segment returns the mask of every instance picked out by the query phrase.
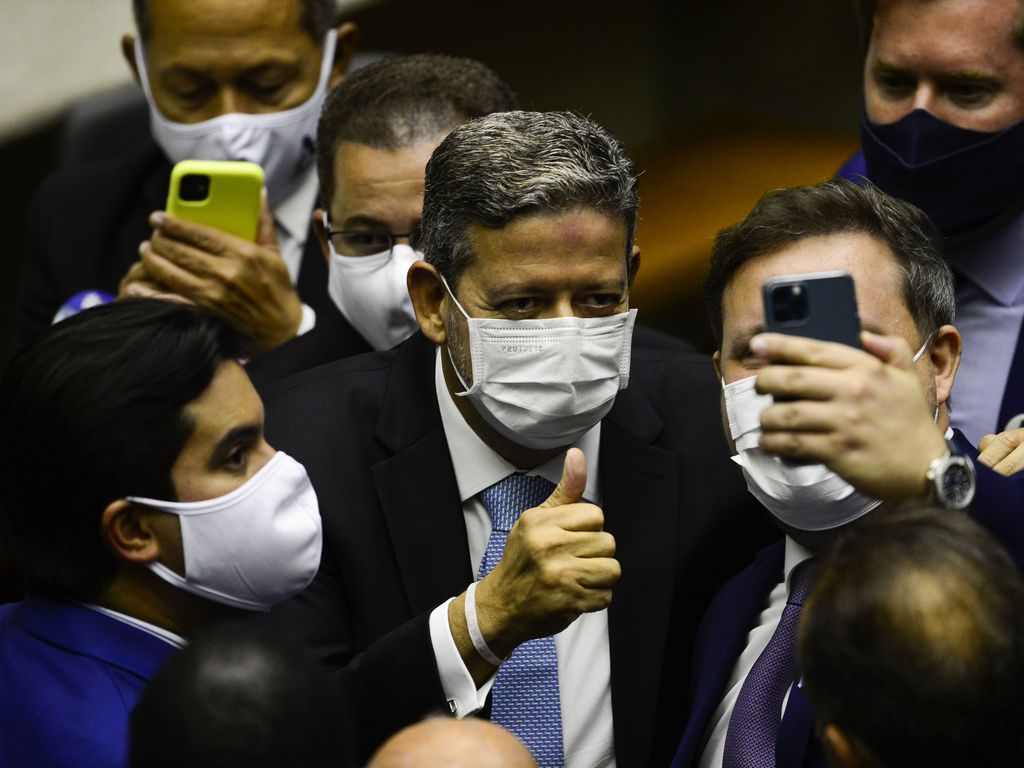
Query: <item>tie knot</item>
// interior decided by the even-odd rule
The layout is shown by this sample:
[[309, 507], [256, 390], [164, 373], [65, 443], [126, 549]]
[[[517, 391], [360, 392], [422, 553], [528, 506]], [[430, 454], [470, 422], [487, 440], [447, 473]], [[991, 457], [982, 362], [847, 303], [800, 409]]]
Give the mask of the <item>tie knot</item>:
[[807, 596], [811, 586], [814, 573], [813, 565], [815, 562], [816, 558], [809, 558], [796, 565], [790, 576], [790, 581], [789, 596], [786, 604], [798, 606], [802, 606]]
[[524, 510], [540, 505], [553, 492], [555, 485], [543, 477], [516, 473], [511, 475], [481, 491], [479, 495], [480, 499], [491, 518], [494, 530], [509, 532]]

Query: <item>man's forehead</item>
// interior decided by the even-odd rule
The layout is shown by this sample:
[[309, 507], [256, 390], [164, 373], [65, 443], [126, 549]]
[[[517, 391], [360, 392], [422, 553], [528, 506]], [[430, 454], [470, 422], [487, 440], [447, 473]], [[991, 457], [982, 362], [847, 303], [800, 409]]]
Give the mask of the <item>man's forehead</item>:
[[885, 243], [876, 237], [863, 233], [841, 233], [802, 238], [771, 252], [754, 257], [740, 266], [727, 285], [723, 299], [723, 318], [726, 332], [744, 333], [763, 323], [763, 308], [761, 300], [761, 287], [767, 279], [789, 275], [841, 270], [850, 273], [854, 279], [858, 303], [865, 326], [888, 322], [885, 316], [895, 312], [909, 316], [904, 297], [904, 276], [894, 255]]
[[300, 33], [309, 37], [302, 25], [302, 0], [151, 0], [149, 7], [147, 47], [175, 42], [179, 45], [203, 46], [225, 37], [241, 40], [261, 40], [287, 33]]

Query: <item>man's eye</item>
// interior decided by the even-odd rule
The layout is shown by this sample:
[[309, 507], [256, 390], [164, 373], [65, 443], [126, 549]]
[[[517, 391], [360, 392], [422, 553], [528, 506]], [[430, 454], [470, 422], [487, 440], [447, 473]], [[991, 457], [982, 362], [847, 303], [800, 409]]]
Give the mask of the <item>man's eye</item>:
[[994, 95], [994, 89], [987, 85], [970, 82], [954, 83], [947, 86], [946, 93], [949, 100], [959, 107], [969, 109], [987, 105]]
[[899, 97], [912, 94], [916, 88], [916, 80], [912, 77], [903, 73], [882, 71], [874, 73], [874, 79], [877, 86], [889, 97]]
[[282, 96], [282, 92], [289, 83], [287, 80], [276, 80], [264, 82], [250, 82], [245, 85], [246, 90], [258, 100], [267, 101], [273, 101], [278, 99]]
[[499, 309], [507, 315], [525, 314], [535, 310], [537, 303], [535, 299], [531, 297], [519, 297], [502, 302]]
[[617, 294], [607, 293], [597, 293], [585, 297], [585, 303], [591, 306], [600, 307], [604, 308], [617, 305], [621, 300], [621, 296]]
[[225, 460], [225, 465], [234, 468], [243, 468], [245, 465], [247, 457], [247, 452], [245, 446], [236, 446], [227, 456]]
[[390, 249], [391, 245], [390, 235], [382, 233], [368, 232], [342, 232], [334, 234], [335, 249], [342, 255], [364, 256], [379, 253]]

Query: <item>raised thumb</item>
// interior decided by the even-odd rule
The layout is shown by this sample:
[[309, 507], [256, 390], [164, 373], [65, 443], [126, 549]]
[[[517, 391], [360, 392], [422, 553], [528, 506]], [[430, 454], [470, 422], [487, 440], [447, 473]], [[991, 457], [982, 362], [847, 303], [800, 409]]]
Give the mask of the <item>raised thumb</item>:
[[577, 448], [569, 448], [564, 461], [562, 477], [558, 485], [549, 497], [541, 504], [539, 508], [547, 508], [577, 503], [582, 497], [586, 486], [587, 476], [587, 469], [583, 452]]

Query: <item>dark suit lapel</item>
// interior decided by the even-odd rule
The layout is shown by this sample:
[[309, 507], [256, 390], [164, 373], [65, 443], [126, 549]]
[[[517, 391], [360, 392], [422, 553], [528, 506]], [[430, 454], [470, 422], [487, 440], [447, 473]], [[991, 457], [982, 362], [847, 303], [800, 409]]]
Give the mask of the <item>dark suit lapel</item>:
[[400, 347], [387, 386], [375, 435], [394, 453], [390, 457], [373, 465], [371, 470], [411, 611], [414, 616], [431, 609], [449, 596], [460, 593], [472, 579], [468, 543], [462, 507], [437, 404], [434, 382], [435, 346], [418, 333]]
[[708, 655], [695, 659], [697, 665], [694, 702], [683, 738], [673, 766], [686, 766], [695, 765], [705, 747], [709, 733], [710, 722], [725, 693], [725, 687], [737, 661], [747, 644], [747, 638], [771, 591], [779, 581], [784, 565], [784, 544], [780, 542], [762, 551], [748, 569], [736, 576], [716, 598], [709, 610], [709, 617], [714, 610], [714, 626], [702, 627]]
[[606, 530], [614, 535], [622, 573], [608, 614], [615, 746], [617, 761], [620, 765], [646, 765], [649, 759], [654, 729], [662, 660], [664, 654], [675, 581], [678, 497], [674, 453], [651, 445], [662, 429], [662, 422], [638, 388], [621, 391], [612, 412], [602, 423], [599, 466]]

